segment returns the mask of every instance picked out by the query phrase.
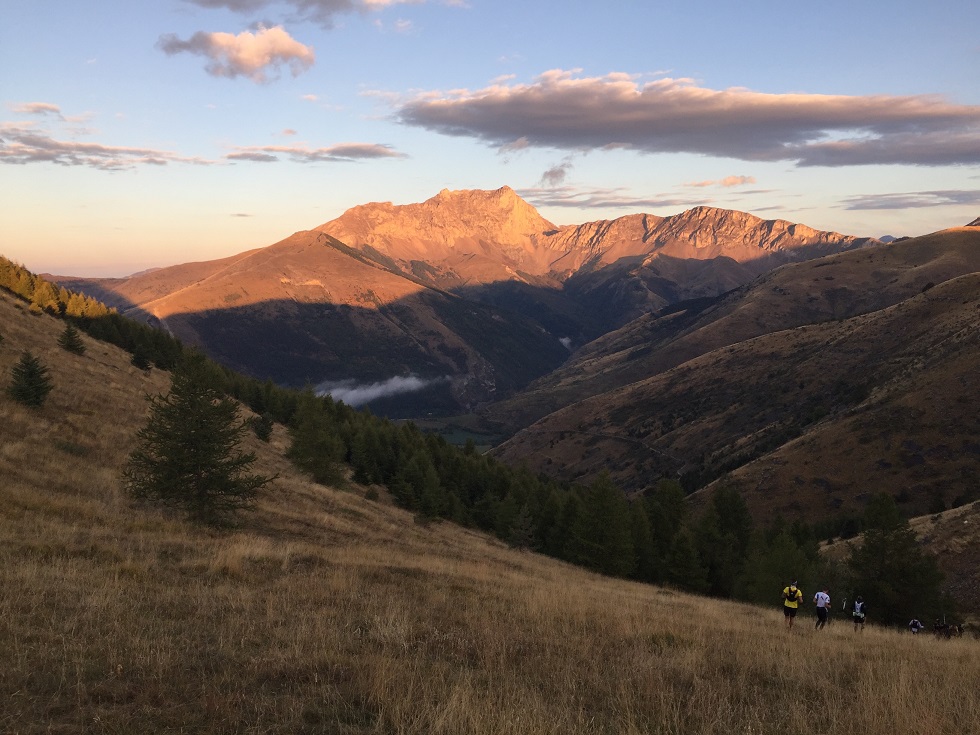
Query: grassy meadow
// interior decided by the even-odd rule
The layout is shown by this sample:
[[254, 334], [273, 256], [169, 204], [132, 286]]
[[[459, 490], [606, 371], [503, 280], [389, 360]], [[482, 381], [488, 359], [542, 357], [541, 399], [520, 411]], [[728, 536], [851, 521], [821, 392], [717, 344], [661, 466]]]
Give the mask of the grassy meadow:
[[980, 643], [970, 637], [946, 642], [869, 627], [860, 635], [841, 619], [818, 634], [808, 613], [785, 631], [777, 589], [770, 608], [755, 608], [597, 576], [544, 557], [510, 549], [494, 539], [444, 523], [421, 525], [385, 500], [367, 500], [364, 487], [324, 488], [297, 474], [283, 457], [289, 439], [278, 425], [268, 445], [250, 437], [260, 473], [281, 475], [238, 529], [221, 533], [197, 528], [160, 511], [132, 505], [122, 490], [118, 474], [145, 416], [144, 393], [168, 390], [167, 374], [133, 369], [125, 353], [85, 337], [86, 355], [75, 356], [56, 347], [62, 323], [28, 311], [0, 293], [0, 379], [5, 387], [22, 350], [29, 348], [49, 366], [55, 388], [40, 411], [0, 399], [0, 733], [379, 733], [392, 734], [661, 733], [903, 733], [921, 735], [976, 732], [980, 716]]

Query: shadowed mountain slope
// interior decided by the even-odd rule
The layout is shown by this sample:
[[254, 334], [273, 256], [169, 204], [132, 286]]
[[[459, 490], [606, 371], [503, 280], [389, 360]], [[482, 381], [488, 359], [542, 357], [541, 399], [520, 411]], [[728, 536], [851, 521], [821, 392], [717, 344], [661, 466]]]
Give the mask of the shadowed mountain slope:
[[893, 305], [921, 292], [926, 286], [980, 270], [980, 233], [961, 227], [910, 240], [835, 255], [774, 270], [750, 284], [715, 298], [694, 299], [641, 317], [578, 349], [562, 367], [538, 380], [513, 399], [489, 406], [485, 415], [513, 431], [571, 403], [659, 374], [716, 349], [781, 330], [847, 318]]
[[980, 233], [960, 228], [917, 239], [782, 268], [686, 319], [681, 312], [624, 328], [547, 380], [539, 400], [533, 390], [506, 405], [569, 403], [515, 435], [494, 452], [501, 458], [572, 479], [588, 479], [607, 469], [626, 488], [639, 491], [662, 475], [683, 475], [692, 487], [720, 478], [739, 487], [756, 519], [802, 516], [811, 521], [860, 510], [864, 498], [882, 489], [905, 498], [907, 511], [923, 512], [938, 498], [947, 503], [972, 499], [980, 471], [980, 428], [974, 398], [980, 391]]
[[865, 246], [869, 241], [737, 212], [701, 207], [667, 218], [644, 214], [562, 228], [546, 220], [508, 187], [493, 191], [444, 191], [423, 203], [397, 206], [390, 203], [364, 204], [313, 230], [299, 232], [274, 245], [216, 261], [161, 268], [123, 279], [56, 279], [60, 284], [101, 298], [129, 315], [158, 323], [188, 343], [202, 346], [212, 357], [248, 374], [293, 386], [330, 380], [377, 381], [410, 374], [441, 382], [456, 409], [502, 398], [563, 363], [568, 351], [641, 314], [687, 298], [716, 296], [779, 264]]

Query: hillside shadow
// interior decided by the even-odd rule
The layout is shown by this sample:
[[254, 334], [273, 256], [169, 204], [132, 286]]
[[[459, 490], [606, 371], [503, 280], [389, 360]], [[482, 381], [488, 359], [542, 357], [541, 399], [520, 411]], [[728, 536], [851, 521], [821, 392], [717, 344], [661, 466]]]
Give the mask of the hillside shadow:
[[726, 257], [701, 260], [658, 255], [625, 257], [602, 268], [585, 268], [560, 287], [513, 280], [474, 284], [437, 280], [433, 272], [404, 273], [389, 259], [372, 258], [372, 252], [357, 252], [358, 259], [410, 280], [422, 290], [387, 304], [376, 298], [362, 305], [340, 305], [319, 301], [324, 292], [292, 287], [291, 297], [240, 305], [237, 292], [225, 295], [226, 306], [170, 315], [162, 320], [125, 297], [119, 290], [129, 279], [57, 279], [62, 286], [94, 296], [124, 315], [167, 331], [187, 344], [198, 346], [216, 360], [241, 373], [289, 387], [315, 386], [326, 381], [382, 382], [397, 376], [416, 376], [428, 385], [409, 396], [384, 395], [367, 405], [391, 415], [425, 416], [434, 413], [455, 413], [505, 399], [560, 366], [572, 351], [639, 316], [691, 301], [713, 299], [787, 259], [778, 253], [753, 262], [752, 268]]

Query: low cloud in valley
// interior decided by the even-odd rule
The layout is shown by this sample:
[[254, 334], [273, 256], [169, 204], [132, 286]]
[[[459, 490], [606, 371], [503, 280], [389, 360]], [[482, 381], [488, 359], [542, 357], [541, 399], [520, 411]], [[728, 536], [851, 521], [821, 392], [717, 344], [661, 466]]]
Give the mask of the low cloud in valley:
[[327, 381], [317, 386], [316, 391], [318, 395], [330, 395], [334, 400], [342, 401], [348, 405], [355, 407], [361, 406], [379, 398], [415, 392], [421, 390], [438, 383], [446, 382], [448, 378], [425, 379], [415, 376], [396, 376], [386, 380], [372, 383], [359, 383], [353, 379], [338, 381]]

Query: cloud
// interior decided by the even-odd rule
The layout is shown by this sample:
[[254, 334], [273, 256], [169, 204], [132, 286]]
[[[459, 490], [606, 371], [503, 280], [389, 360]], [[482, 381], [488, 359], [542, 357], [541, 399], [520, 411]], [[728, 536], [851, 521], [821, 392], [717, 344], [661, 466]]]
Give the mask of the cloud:
[[628, 190], [623, 187], [587, 189], [566, 186], [550, 188], [532, 188], [517, 190], [520, 196], [536, 207], [613, 208], [628, 208], [645, 207], [654, 208], [683, 206], [691, 207], [707, 203], [703, 200], [665, 196], [655, 197], [638, 197], [628, 194]]
[[252, 214], [246, 213], [232, 213], [231, 216], [237, 218], [249, 218], [253, 216]]
[[317, 386], [316, 391], [317, 395], [330, 395], [334, 400], [341, 401], [353, 407], [360, 406], [379, 398], [418, 391], [437, 383], [446, 382], [449, 378], [423, 379], [413, 375], [405, 377], [397, 376], [383, 381], [366, 384], [357, 384], [355, 380], [327, 381]]
[[980, 190], [939, 190], [933, 191], [862, 195], [847, 198], [842, 201], [846, 210], [871, 210], [923, 208], [952, 205], [980, 205]]
[[160, 37], [156, 46], [169, 55], [186, 52], [207, 57], [210, 61], [204, 69], [213, 76], [232, 78], [244, 76], [260, 84], [270, 80], [268, 73], [271, 68], [277, 71], [284, 65], [288, 66], [294, 77], [311, 67], [315, 59], [314, 50], [295, 40], [279, 25], [269, 28], [260, 27], [255, 33], [246, 30], [239, 34], [196, 32], [187, 41], [179, 39], [175, 34], [167, 34]]
[[390, 145], [366, 143], [343, 143], [332, 146], [312, 149], [304, 146], [281, 146], [277, 145], [263, 146], [238, 147], [236, 151], [224, 156], [230, 160], [241, 160], [261, 162], [272, 162], [280, 160], [278, 155], [284, 155], [296, 162], [305, 163], [328, 162], [348, 162], [357, 160], [387, 158], [406, 158], [406, 155], [395, 150]]
[[277, 156], [259, 151], [247, 150], [243, 150], [228, 154], [224, 157], [229, 160], [236, 161], [267, 162], [276, 162], [279, 160]]
[[363, 13], [380, 10], [390, 6], [407, 3], [419, 4], [425, 0], [186, 0], [186, 1], [204, 8], [222, 8], [242, 14], [253, 14], [269, 6], [280, 4], [285, 5], [292, 9], [292, 20], [308, 20], [327, 28], [333, 28], [335, 16], [355, 12]]
[[302, 95], [301, 99], [305, 100], [306, 101], [315, 102], [318, 100], [318, 96], [315, 94], [305, 94], [307, 95]]
[[113, 146], [89, 142], [57, 140], [47, 133], [32, 126], [13, 123], [0, 123], [0, 163], [15, 164], [41, 163], [46, 162], [68, 166], [86, 166], [106, 170], [114, 170], [130, 168], [140, 164], [163, 165], [172, 162], [210, 164], [215, 162], [199, 158], [185, 157], [169, 151], [147, 148]]
[[543, 173], [539, 182], [542, 186], [555, 187], [559, 186], [563, 184], [572, 165], [571, 161], [566, 160], [551, 167]]
[[719, 180], [709, 180], [697, 182], [687, 182], [682, 186], [699, 188], [712, 187], [716, 186], [726, 188], [756, 183], [756, 178], [749, 176], [738, 176], [732, 175]]
[[551, 70], [529, 84], [494, 84], [481, 90], [431, 91], [396, 103], [396, 117], [401, 123], [452, 136], [470, 137], [498, 147], [513, 146], [517, 140], [529, 146], [581, 151], [622, 148], [649, 153], [690, 153], [752, 161], [793, 161], [800, 166], [837, 166], [869, 164], [960, 165], [980, 163], [980, 106], [955, 105], [938, 96], [855, 96], [807, 94], [769, 94], [738, 88], [715, 90], [696, 85], [692, 80], [666, 78], [640, 84], [635, 76], [616, 72], [602, 77], [580, 77], [577, 71]]
[[11, 106], [14, 112], [20, 114], [43, 115], [54, 115], [60, 119], [64, 119], [59, 106], [55, 104], [39, 102], [32, 102], [28, 103], [16, 103]]

